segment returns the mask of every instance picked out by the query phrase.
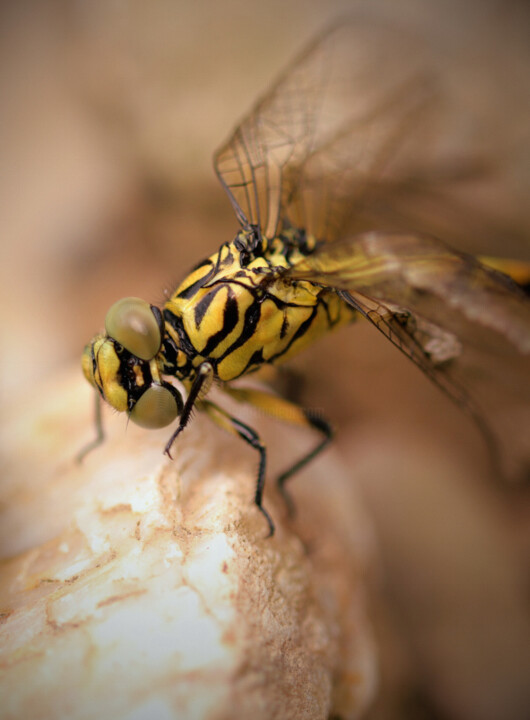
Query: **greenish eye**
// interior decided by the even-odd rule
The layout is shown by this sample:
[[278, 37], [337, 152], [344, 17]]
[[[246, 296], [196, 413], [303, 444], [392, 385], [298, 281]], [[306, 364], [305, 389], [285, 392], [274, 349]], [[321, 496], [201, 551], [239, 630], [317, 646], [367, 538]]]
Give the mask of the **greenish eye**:
[[153, 384], [144, 392], [134, 406], [130, 414], [131, 420], [136, 424], [142, 427], [152, 429], [164, 427], [173, 422], [179, 413], [176, 399], [171, 391], [161, 385]]
[[145, 301], [135, 297], [126, 297], [113, 304], [106, 315], [105, 324], [107, 335], [115, 340], [133, 355], [143, 360], [151, 360], [158, 352], [162, 343], [161, 329], [150, 305]]

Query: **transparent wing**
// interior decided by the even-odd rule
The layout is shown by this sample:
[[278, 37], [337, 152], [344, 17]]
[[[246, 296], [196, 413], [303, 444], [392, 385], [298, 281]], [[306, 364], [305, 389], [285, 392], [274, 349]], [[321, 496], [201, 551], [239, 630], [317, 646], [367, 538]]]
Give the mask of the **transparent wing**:
[[357, 206], [354, 221], [348, 224], [348, 234], [361, 233], [372, 229], [433, 235], [442, 238], [454, 248], [476, 255], [500, 255], [530, 262], [530, 236], [528, 224], [520, 217], [524, 211], [523, 204], [512, 203], [509, 211], [503, 210], [499, 197], [506, 196], [505, 175], [510, 173], [509, 163], [486, 156], [466, 157], [466, 151], [462, 150], [459, 160], [445, 161], [441, 158], [428, 159], [423, 168], [410, 168], [407, 172], [369, 178], [363, 193], [362, 203]]
[[373, 22], [355, 20], [337, 24], [306, 49], [243, 120], [226, 143], [217, 152], [214, 159], [215, 169], [231, 200], [242, 226], [257, 225], [265, 237], [272, 238], [282, 226], [295, 225], [320, 238], [332, 239], [340, 233], [347, 218], [359, 202], [370, 178], [377, 174], [400, 145], [402, 137], [413, 135], [418, 144], [419, 136], [415, 129], [433, 104], [434, 81], [417, 40], [395, 27], [391, 29]]
[[427, 236], [373, 232], [322, 245], [285, 274], [290, 278], [305, 279], [341, 290], [356, 292], [371, 298], [396, 305], [450, 332], [462, 335], [458, 325], [459, 319], [496, 332], [510, 342], [522, 353], [530, 353], [530, 301], [509, 277], [486, 267], [471, 256], [454, 251], [441, 241]]
[[[507, 276], [485, 267], [471, 256], [454, 252], [443, 243], [427, 236], [369, 233], [322, 246], [285, 274], [290, 278], [307, 280], [333, 287], [381, 331], [455, 402], [473, 418], [499, 461], [501, 457], [504, 474], [521, 475], [521, 464], [530, 461], [530, 301]], [[498, 440], [504, 452], [498, 454]]]

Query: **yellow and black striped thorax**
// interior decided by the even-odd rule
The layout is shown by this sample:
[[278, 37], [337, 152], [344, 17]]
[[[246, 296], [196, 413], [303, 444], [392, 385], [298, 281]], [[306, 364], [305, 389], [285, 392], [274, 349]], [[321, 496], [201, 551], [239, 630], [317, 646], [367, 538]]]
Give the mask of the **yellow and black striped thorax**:
[[256, 232], [240, 232], [232, 242], [224, 244], [219, 251], [202, 262], [189, 274], [166, 303], [163, 311], [165, 330], [162, 351], [162, 373], [174, 375], [186, 384], [193, 382], [198, 365], [206, 361], [212, 365], [216, 377], [223, 381], [229, 381], [255, 370], [265, 363], [282, 362], [300, 351], [330, 329], [351, 321], [356, 313], [333, 290], [305, 281], [289, 280], [285, 272], [313, 251], [319, 243], [299, 230], [290, 230], [270, 241], [259, 238]]

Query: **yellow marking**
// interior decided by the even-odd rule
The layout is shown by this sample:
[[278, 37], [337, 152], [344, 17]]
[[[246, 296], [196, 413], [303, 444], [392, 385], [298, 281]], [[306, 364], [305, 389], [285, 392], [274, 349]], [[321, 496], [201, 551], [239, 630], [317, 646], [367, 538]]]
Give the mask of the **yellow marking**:
[[102, 391], [107, 402], [117, 410], [122, 412], [128, 410], [127, 395], [126, 390], [121, 386], [119, 372], [120, 361], [116, 353], [113, 341], [104, 337], [100, 337], [94, 344], [94, 351], [97, 362], [97, 368], [95, 376], [95, 381]]
[[91, 345], [85, 346], [82, 357], [82, 368], [84, 376], [93, 387], [96, 387], [95, 378], [94, 379]]
[[298, 354], [330, 331], [350, 323], [355, 320], [358, 316], [355, 310], [344, 302], [334, 293], [329, 293], [326, 298], [328, 306], [328, 310], [333, 326], [330, 327], [327, 314], [323, 305], [319, 304], [317, 308], [317, 312], [309, 328], [299, 337], [293, 342], [288, 351], [279, 358], [278, 363], [283, 363]]
[[273, 417], [285, 422], [296, 425], [307, 427], [311, 426], [304, 413], [300, 407], [280, 397], [258, 390], [253, 389], [237, 388], [225, 386], [224, 391], [239, 402], [247, 403]]
[[514, 281], [522, 285], [530, 282], [530, 263], [516, 260], [486, 256], [480, 256], [478, 259], [486, 266], [504, 273], [511, 277]]
[[[264, 257], [258, 257], [251, 262], [245, 269], [246, 271], [251, 272], [257, 269], [262, 268], [268, 268], [268, 264]], [[263, 277], [261, 274], [259, 277]]]
[[134, 365], [136, 366], [133, 366], [133, 370], [135, 377], [135, 383], [138, 387], [142, 387], [144, 384], [144, 380], [143, 375], [141, 371], [141, 369], [138, 365]]
[[159, 364], [157, 359], [154, 358], [149, 362], [149, 366], [152, 377], [153, 382], [159, 384], [162, 382]]
[[217, 367], [217, 372], [220, 379], [224, 381], [228, 381], [237, 377], [243, 373], [249, 362], [257, 348], [252, 339], [236, 349], [220, 362]]

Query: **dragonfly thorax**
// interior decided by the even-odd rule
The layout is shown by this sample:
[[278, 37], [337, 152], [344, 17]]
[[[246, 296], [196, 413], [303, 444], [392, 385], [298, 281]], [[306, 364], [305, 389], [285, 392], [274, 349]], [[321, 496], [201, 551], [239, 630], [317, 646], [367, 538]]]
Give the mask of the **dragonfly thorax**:
[[227, 382], [257, 370], [264, 364], [282, 362], [298, 352], [333, 327], [351, 321], [355, 313], [333, 292], [308, 281], [289, 281], [284, 273], [313, 251], [317, 243], [298, 230], [291, 230], [271, 240], [257, 239], [254, 233], [240, 232], [232, 242], [226, 243], [215, 253], [197, 265], [175, 291], [164, 307], [165, 330], [162, 348], [164, 372], [175, 376], [189, 387], [202, 363], [210, 364], [216, 379]]

